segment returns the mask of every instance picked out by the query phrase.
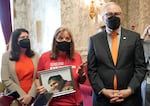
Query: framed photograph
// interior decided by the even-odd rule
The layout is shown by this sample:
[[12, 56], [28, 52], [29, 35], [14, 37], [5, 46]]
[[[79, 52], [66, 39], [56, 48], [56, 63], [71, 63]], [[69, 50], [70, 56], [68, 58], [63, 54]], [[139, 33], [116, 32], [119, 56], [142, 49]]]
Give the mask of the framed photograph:
[[46, 70], [40, 71], [38, 73], [41, 84], [46, 88], [48, 92], [53, 93], [53, 97], [55, 97], [68, 94], [75, 92], [74, 82], [72, 73], [72, 69], [71, 66], [66, 66], [68, 67], [63, 67], [55, 69], [50, 70]]

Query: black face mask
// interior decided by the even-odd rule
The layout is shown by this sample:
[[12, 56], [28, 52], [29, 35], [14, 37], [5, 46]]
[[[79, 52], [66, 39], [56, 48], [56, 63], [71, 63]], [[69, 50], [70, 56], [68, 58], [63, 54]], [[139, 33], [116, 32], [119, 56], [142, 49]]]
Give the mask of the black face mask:
[[62, 51], [70, 51], [70, 48], [71, 42], [68, 42], [64, 41], [62, 42], [57, 42], [56, 47], [58, 49]]
[[109, 17], [106, 21], [107, 26], [111, 29], [114, 30], [118, 29], [120, 25], [120, 18], [119, 18], [115, 16], [110, 16], [112, 17]]
[[30, 40], [28, 39], [23, 39], [19, 41], [19, 43], [20, 47], [24, 48], [28, 48], [26, 49], [30, 48]]

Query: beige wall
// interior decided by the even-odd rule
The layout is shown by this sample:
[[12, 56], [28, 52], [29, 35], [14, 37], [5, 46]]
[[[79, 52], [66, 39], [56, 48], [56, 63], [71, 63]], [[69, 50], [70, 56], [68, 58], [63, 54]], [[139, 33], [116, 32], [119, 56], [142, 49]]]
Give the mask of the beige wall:
[[76, 49], [78, 52], [79, 50], [83, 57], [84, 58], [86, 58], [87, 52], [88, 42], [89, 36], [93, 35], [94, 34], [98, 31], [98, 25], [99, 27], [98, 23], [94, 23], [93, 20], [90, 19], [89, 14], [88, 5], [85, 4], [87, 3], [83, 1], [85, 0], [61, 0], [61, 12], [62, 10], [61, 16], [62, 22], [62, 26], [65, 26], [70, 28], [74, 36], [75, 43]]
[[[97, 32], [99, 24], [101, 24], [97, 22], [95, 23], [90, 19], [89, 14], [89, 7], [86, 3], [85, 0], [60, 0], [61, 14], [61, 25], [70, 28], [74, 36], [75, 44], [76, 44], [76, 48], [82, 55], [85, 60], [86, 58], [87, 53], [88, 41], [89, 37]], [[131, 26], [135, 26], [135, 31], [136, 31], [142, 34], [145, 27], [150, 24], [150, 8], [149, 3], [150, 5], [150, 0], [110, 0], [117, 2], [121, 7], [123, 11], [124, 19], [123, 23], [123, 27], [130, 29], [131, 29]], [[33, 34], [34, 36], [34, 32], [32, 28], [32, 22], [36, 20], [32, 20], [33, 15], [37, 15], [35, 14], [30, 13], [33, 12], [32, 7], [32, 3], [36, 2], [36, 0], [33, 1], [35, 2], [31, 2], [31, 0], [16, 0], [16, 5], [15, 3], [16, 9], [16, 13], [17, 15], [15, 19], [15, 28], [22, 26], [28, 28]], [[43, 15], [44, 10], [39, 13], [41, 15]], [[43, 19], [42, 23], [46, 23]], [[34, 13], [36, 10], [35, 8]], [[40, 8], [43, 9], [43, 7]], [[54, 0], [56, 1], [58, 0]]]

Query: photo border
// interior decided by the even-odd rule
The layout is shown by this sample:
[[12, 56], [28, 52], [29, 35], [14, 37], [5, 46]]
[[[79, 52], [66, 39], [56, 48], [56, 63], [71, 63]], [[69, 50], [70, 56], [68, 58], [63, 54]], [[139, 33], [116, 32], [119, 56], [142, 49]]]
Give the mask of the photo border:
[[[52, 92], [54, 93], [53, 96], [54, 97], [60, 96], [68, 94], [75, 92], [75, 88], [74, 81], [72, 73], [72, 67], [70, 66], [66, 66], [59, 68], [55, 69], [51, 69], [50, 71], [50, 69], [41, 71], [38, 72], [39, 78], [41, 85], [42, 85], [46, 88], [48, 92]], [[54, 76], [56, 75], [61, 75], [63, 78], [64, 79], [68, 81], [68, 80], [72, 82], [71, 86], [72, 84], [72, 89], [62, 91], [58, 92], [55, 92], [51, 91], [53, 90], [49, 91], [48, 87], [49, 89], [48, 79], [49, 77]], [[69, 79], [66, 79], [67, 78]]]

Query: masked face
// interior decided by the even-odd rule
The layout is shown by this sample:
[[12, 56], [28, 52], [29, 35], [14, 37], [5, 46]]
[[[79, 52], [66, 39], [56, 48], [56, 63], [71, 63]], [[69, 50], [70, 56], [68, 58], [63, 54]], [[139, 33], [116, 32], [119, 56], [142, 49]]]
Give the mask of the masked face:
[[25, 48], [30, 48], [30, 41], [27, 37], [26, 39], [23, 39], [19, 41], [19, 43], [20, 47]]
[[115, 16], [116, 15], [112, 16], [106, 19], [106, 24], [110, 29], [115, 30], [119, 28], [120, 24], [120, 18]]
[[58, 49], [62, 51], [70, 51], [70, 48], [71, 42], [68, 42], [64, 41], [62, 42], [57, 42], [56, 47]]

